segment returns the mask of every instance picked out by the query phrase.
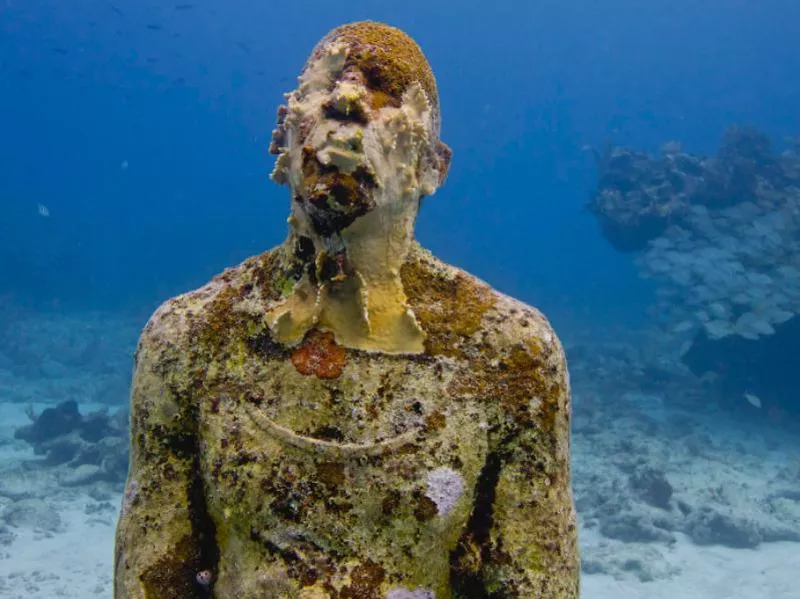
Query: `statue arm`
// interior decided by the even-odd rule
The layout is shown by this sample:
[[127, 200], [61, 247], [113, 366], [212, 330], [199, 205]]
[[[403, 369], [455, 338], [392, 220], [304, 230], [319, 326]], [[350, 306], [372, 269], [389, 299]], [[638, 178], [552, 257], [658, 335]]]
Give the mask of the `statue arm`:
[[197, 448], [193, 418], [166, 380], [172, 378], [164, 344], [159, 346], [146, 329], [137, 352], [131, 399], [131, 460], [121, 513], [116, 533], [114, 598], [119, 599], [140, 599], [160, 597], [201, 597], [195, 578], [197, 573], [205, 568], [202, 546], [202, 517], [198, 516], [198, 509], [203, 514], [202, 488], [197, 472]]
[[[527, 371], [521, 384], [510, 386], [529, 390], [515, 415], [513, 428], [496, 447], [496, 481], [491, 499], [491, 520], [488, 524], [488, 545], [484, 550], [484, 583], [489, 596], [549, 599], [577, 599], [579, 595], [579, 564], [574, 506], [571, 492], [569, 452], [570, 389], [564, 354], [559, 342], [553, 336], [553, 342], [543, 353], [543, 363]], [[505, 418], [509, 415], [506, 405]]]

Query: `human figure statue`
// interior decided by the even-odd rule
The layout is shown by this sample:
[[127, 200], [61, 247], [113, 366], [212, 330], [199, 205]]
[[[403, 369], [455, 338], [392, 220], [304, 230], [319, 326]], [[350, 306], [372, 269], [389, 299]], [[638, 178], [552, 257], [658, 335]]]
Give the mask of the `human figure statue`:
[[336, 28], [315, 47], [279, 116], [271, 150], [278, 156], [272, 178], [291, 189], [290, 231], [283, 245], [229, 269], [198, 290], [167, 301], [150, 319], [138, 345], [132, 393], [132, 459], [116, 538], [115, 593], [116, 599], [257, 598], [344, 599], [577, 598], [579, 570], [569, 462], [570, 390], [563, 349], [545, 318], [537, 310], [499, 293], [471, 275], [438, 260], [414, 240], [413, 229], [421, 198], [433, 194], [447, 174], [451, 152], [439, 139], [440, 110], [435, 79], [421, 50], [405, 33], [380, 23], [362, 22]]

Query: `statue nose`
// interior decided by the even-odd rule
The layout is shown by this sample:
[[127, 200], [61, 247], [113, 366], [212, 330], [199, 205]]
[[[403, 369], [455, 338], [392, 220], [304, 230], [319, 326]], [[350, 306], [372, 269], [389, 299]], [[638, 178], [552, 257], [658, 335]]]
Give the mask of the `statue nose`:
[[322, 106], [323, 114], [327, 118], [341, 122], [351, 122], [366, 125], [369, 120], [368, 107], [364, 101], [364, 97], [348, 95], [347, 93], [339, 92], [334, 91], [331, 97]]

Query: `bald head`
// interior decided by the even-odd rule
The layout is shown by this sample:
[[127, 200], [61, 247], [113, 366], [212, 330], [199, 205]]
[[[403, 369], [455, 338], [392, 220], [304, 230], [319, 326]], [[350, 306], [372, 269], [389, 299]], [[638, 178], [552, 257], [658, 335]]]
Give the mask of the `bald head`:
[[307, 63], [306, 68], [321, 56], [334, 44], [345, 44], [349, 50], [343, 68], [345, 76], [362, 78], [365, 84], [372, 92], [372, 107], [377, 109], [387, 105], [398, 107], [401, 103], [403, 94], [414, 81], [421, 85], [433, 109], [437, 123], [439, 118], [439, 102], [436, 82], [428, 61], [415, 41], [401, 30], [381, 23], [367, 21], [343, 25], [333, 30], [320, 41], [312, 52]]

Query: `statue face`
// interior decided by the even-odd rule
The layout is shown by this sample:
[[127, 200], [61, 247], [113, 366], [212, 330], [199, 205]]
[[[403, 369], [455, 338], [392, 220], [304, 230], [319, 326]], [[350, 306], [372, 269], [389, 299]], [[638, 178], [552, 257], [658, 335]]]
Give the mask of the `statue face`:
[[449, 150], [438, 140], [438, 111], [419, 83], [413, 83], [394, 98], [376, 87], [369, 78], [381, 77], [373, 72], [369, 77], [358, 65], [346, 64], [350, 48], [345, 44], [333, 44], [312, 57], [300, 78], [299, 87], [287, 96], [288, 106], [279, 111], [279, 127], [274, 137], [273, 151], [280, 155], [272, 178], [288, 183], [292, 190], [293, 212], [297, 220], [305, 220], [317, 235], [328, 237], [338, 234], [368, 212], [383, 211], [388, 219], [394, 214], [416, 214], [420, 197], [432, 194], [443, 180], [449, 164]]
[[377, 196], [387, 174], [386, 162], [388, 152], [382, 152], [378, 133], [380, 118], [371, 111], [372, 92], [368, 89], [359, 73], [352, 68], [323, 89], [312, 89], [308, 95], [296, 91], [298, 105], [306, 100], [314, 109], [302, 112], [296, 123], [290, 123], [287, 132], [291, 147], [300, 146], [300, 153], [292, 153], [293, 160], [299, 160], [299, 165], [292, 164], [292, 171], [301, 173], [302, 177], [292, 181], [293, 199], [312, 222], [314, 230], [326, 236], [345, 228], [356, 219], [377, 208], [379, 204]]

